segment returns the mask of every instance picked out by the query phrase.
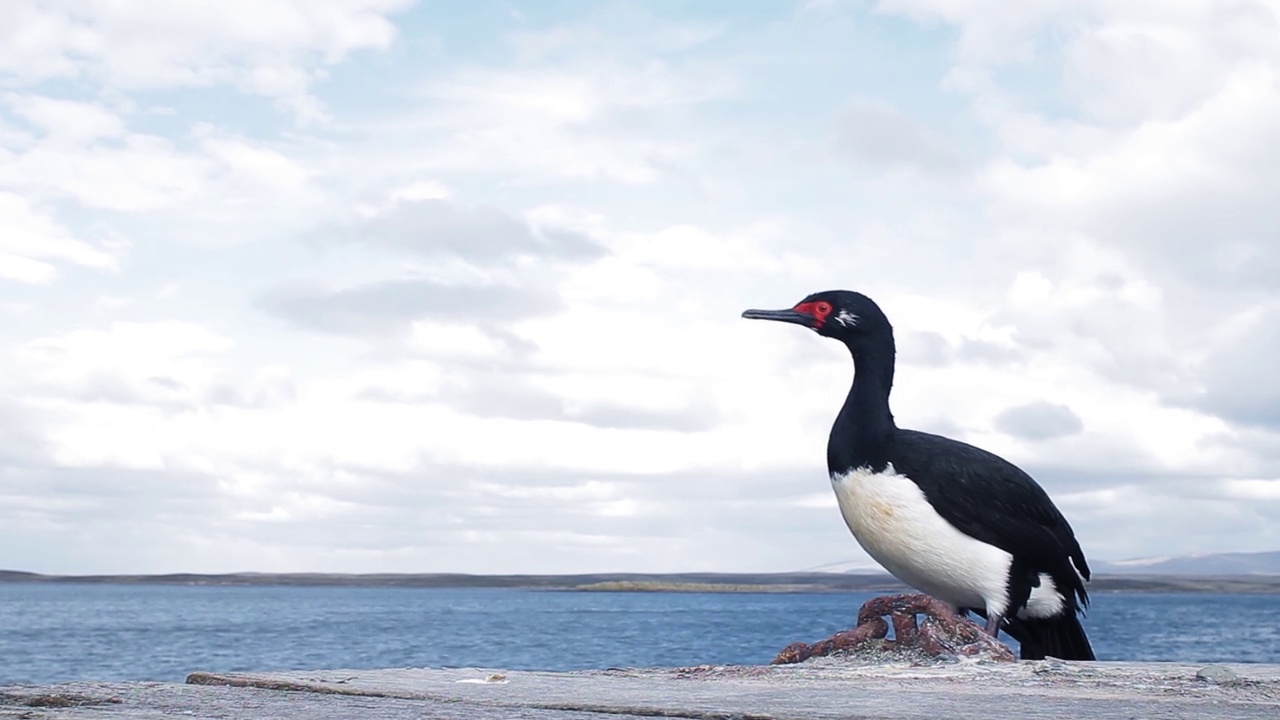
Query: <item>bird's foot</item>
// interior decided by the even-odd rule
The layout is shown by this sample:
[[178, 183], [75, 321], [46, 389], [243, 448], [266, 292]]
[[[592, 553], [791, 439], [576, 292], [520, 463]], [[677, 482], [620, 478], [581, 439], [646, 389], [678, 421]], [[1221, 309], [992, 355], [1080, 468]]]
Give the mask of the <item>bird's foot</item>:
[[[959, 615], [949, 606], [928, 595], [907, 594], [876, 597], [863, 605], [859, 612], [857, 626], [811, 645], [798, 642], [788, 646], [774, 659], [773, 664], [798, 663], [812, 657], [846, 653], [856, 650], [868, 650], [886, 652], [915, 651], [931, 658], [984, 656], [996, 661], [1011, 661], [1015, 659], [1009, 648], [985, 632], [983, 628]], [[890, 622], [894, 629], [894, 639], [887, 639]]]

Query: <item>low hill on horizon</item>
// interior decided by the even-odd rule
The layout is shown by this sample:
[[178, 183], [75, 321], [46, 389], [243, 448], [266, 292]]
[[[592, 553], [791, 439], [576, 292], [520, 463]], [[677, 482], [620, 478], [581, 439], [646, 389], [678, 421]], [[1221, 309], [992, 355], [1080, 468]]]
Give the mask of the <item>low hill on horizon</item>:
[[1143, 558], [1099, 563], [1098, 573], [1126, 575], [1280, 575], [1280, 551], [1254, 552], [1202, 553], [1182, 556]]
[[[61, 576], [0, 569], [0, 583], [34, 585], [93, 584], [231, 587], [387, 587], [410, 588], [504, 588], [520, 590], [586, 592], [641, 592], [812, 593], [839, 592], [884, 593], [911, 592], [907, 586], [887, 574], [818, 572], [782, 573], [685, 573], [661, 574], [615, 573], [567, 575], [520, 575], [282, 573], [251, 572], [216, 574], [181, 573], [148, 575], [95, 575]], [[1183, 592], [1280, 594], [1280, 575], [1170, 575], [1149, 573], [1141, 574], [1097, 574], [1089, 585], [1090, 592]]]

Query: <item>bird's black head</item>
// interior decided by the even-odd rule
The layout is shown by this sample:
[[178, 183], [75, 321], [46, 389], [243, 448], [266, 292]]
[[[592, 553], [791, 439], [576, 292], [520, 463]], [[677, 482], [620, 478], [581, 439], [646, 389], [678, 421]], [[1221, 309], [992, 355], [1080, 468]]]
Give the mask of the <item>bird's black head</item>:
[[804, 325], [822, 335], [840, 340], [856, 351], [864, 343], [887, 336], [892, 339], [892, 328], [887, 318], [874, 301], [860, 293], [841, 290], [818, 292], [808, 296], [792, 308], [784, 310], [748, 310], [743, 313], [743, 318], [772, 320]]

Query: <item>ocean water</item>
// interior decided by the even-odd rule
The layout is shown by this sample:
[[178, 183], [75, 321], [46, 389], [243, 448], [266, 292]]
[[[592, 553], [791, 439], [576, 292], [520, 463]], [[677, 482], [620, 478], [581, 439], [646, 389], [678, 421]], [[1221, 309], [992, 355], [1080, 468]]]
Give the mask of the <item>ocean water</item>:
[[[263, 587], [0, 583], [0, 685], [85, 680], [182, 680], [188, 672], [287, 669], [412, 667], [476, 667], [555, 670], [637, 666], [768, 663], [781, 648], [797, 639], [810, 643], [850, 626], [867, 594], [613, 593], [496, 589]], [[1280, 597], [1269, 595], [1097, 593], [1085, 624], [1100, 660], [1280, 662]]]

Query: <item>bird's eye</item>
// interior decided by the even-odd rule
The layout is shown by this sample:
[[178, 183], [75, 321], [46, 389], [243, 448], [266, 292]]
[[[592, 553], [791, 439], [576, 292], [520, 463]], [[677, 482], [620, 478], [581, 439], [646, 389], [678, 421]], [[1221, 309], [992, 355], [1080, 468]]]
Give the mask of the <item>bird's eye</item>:
[[825, 302], [820, 302], [816, 304], [815, 309], [818, 315], [823, 316], [827, 315], [832, 311], [832, 307], [829, 303]]

